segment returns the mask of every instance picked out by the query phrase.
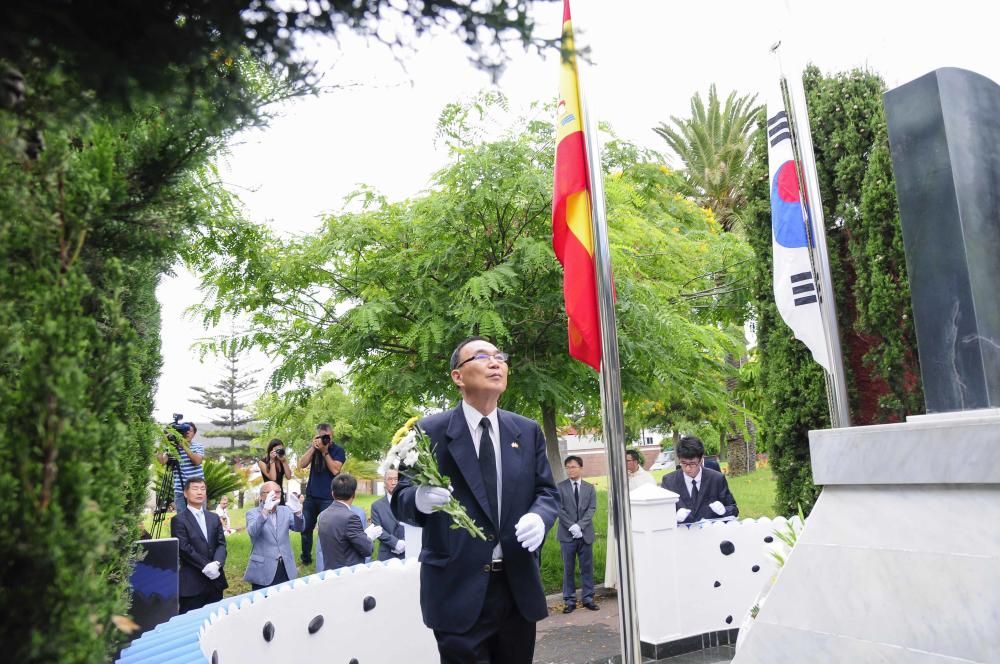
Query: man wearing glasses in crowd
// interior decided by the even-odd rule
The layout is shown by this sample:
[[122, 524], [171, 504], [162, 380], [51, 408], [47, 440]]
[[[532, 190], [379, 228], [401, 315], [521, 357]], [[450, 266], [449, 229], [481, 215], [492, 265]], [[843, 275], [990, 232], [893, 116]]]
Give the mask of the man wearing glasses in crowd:
[[661, 487], [678, 494], [676, 518], [678, 524], [688, 524], [707, 519], [718, 519], [738, 516], [739, 512], [735, 499], [730, 492], [726, 478], [722, 473], [703, 466], [704, 448], [702, 441], [695, 436], [683, 436], [678, 443], [676, 451], [682, 468], [663, 477]]
[[[496, 406], [507, 385], [508, 356], [483, 337], [471, 337], [458, 344], [450, 359], [450, 376], [462, 395], [462, 402], [452, 410], [425, 418], [419, 425], [431, 439], [440, 471], [451, 479], [452, 489], [413, 485], [405, 476], [392, 494], [391, 509], [398, 519], [422, 528], [420, 602], [424, 623], [434, 631], [442, 664], [531, 664], [533, 656], [537, 622], [548, 615], [537, 552], [545, 533], [557, 519], [558, 497], [547, 458], [544, 434], [536, 422]], [[434, 509], [453, 497], [458, 500], [486, 534], [486, 541], [474, 538], [467, 531], [452, 529], [450, 516]]]

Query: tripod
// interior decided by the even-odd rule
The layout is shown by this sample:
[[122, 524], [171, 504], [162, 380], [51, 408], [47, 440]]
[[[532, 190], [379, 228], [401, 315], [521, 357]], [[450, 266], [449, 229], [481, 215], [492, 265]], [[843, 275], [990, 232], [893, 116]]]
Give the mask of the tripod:
[[161, 481], [156, 493], [156, 503], [153, 512], [153, 518], [150, 530], [151, 538], [155, 539], [159, 539], [164, 519], [174, 495], [173, 484], [173, 477], [175, 472], [179, 472], [179, 462], [172, 457], [168, 457]]

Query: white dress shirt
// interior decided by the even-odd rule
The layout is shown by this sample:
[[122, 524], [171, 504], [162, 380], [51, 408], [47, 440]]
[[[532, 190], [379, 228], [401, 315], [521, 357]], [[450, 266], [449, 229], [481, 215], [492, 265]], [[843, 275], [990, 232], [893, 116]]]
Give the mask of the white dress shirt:
[[[497, 493], [498, 518], [499, 520], [502, 500], [502, 468], [499, 435], [498, 410], [494, 409], [488, 416], [483, 414], [463, 400], [462, 407], [471, 435], [476, 453], [478, 458], [482, 433], [482, 428], [480, 424], [483, 417], [488, 418], [490, 429], [490, 438], [493, 444], [497, 481]], [[493, 560], [501, 560], [503, 557], [498, 535], [498, 542], [493, 551]]]
[[208, 540], [207, 526], [204, 513], [201, 508], [194, 508], [189, 505], [186, 507], [193, 515], [198, 523], [207, 543]]
[[704, 488], [702, 482], [702, 470], [699, 470], [698, 475], [694, 478], [692, 478], [682, 471], [686, 487], [690, 498], [692, 494], [692, 482], [696, 481], [700, 493]]

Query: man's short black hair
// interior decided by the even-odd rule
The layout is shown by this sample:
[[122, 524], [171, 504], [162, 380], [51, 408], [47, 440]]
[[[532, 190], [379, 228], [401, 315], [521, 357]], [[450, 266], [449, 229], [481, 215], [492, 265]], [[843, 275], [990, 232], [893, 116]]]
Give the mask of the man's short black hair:
[[644, 465], [644, 456], [639, 450], [633, 449], [628, 449], [625, 453], [627, 457], [632, 457], [640, 466]]
[[694, 459], [703, 457], [705, 454], [704, 446], [701, 440], [695, 436], [682, 436], [677, 446], [677, 457], [683, 459]]
[[583, 461], [581, 457], [574, 455], [570, 455], [565, 458], [564, 462], [564, 466], [568, 465], [570, 462], [575, 461], [582, 469], [583, 465]]
[[328, 423], [325, 422], [317, 424], [316, 429], [317, 433], [322, 432], [328, 432], [332, 433], [332, 426]]
[[198, 483], [206, 485], [207, 489], [207, 483], [204, 477], [190, 477], [186, 479], [183, 485], [183, 490], [185, 491], [193, 484]]
[[489, 339], [482, 336], [472, 336], [464, 339], [455, 347], [450, 359], [450, 370], [455, 370], [459, 362], [460, 350], [466, 345], [475, 341], [485, 341], [489, 343], [494, 343]]
[[357, 480], [349, 473], [341, 473], [334, 477], [331, 483], [331, 492], [334, 499], [339, 500], [349, 500], [355, 496], [357, 488]]

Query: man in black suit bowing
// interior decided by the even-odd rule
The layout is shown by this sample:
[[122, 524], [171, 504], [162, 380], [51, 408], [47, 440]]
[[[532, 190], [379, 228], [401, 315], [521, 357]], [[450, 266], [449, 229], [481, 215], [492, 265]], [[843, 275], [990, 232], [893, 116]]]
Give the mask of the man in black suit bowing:
[[677, 446], [677, 455], [680, 461], [681, 468], [663, 477], [661, 486], [679, 495], [676, 514], [677, 523], [692, 523], [704, 519], [713, 519], [738, 516], [739, 512], [736, 502], [730, 491], [725, 477], [722, 473], [703, 466], [704, 447], [699, 438], [692, 436], [683, 436]]
[[[537, 550], [556, 517], [558, 506], [557, 493], [546, 456], [544, 435], [536, 422], [496, 407], [507, 385], [508, 356], [483, 337], [474, 337], [461, 341], [450, 358], [451, 378], [462, 394], [462, 403], [455, 409], [425, 418], [419, 425], [435, 445], [434, 452], [441, 472], [450, 478], [453, 490], [414, 485], [404, 476], [392, 496], [391, 507], [399, 519], [423, 528], [420, 600], [424, 623], [435, 632], [442, 664], [531, 664], [534, 650], [536, 622], [548, 614], [540, 576]], [[459, 529], [452, 529], [449, 515], [434, 510], [454, 495], [488, 536], [484, 542]]]
[[179, 613], [184, 613], [222, 599], [224, 589], [228, 586], [223, 569], [227, 554], [224, 531], [219, 516], [211, 511], [202, 510], [208, 493], [204, 477], [191, 477], [185, 482], [183, 490], [187, 506], [177, 513], [170, 522], [171, 535], [178, 539], [180, 560], [179, 583]]

